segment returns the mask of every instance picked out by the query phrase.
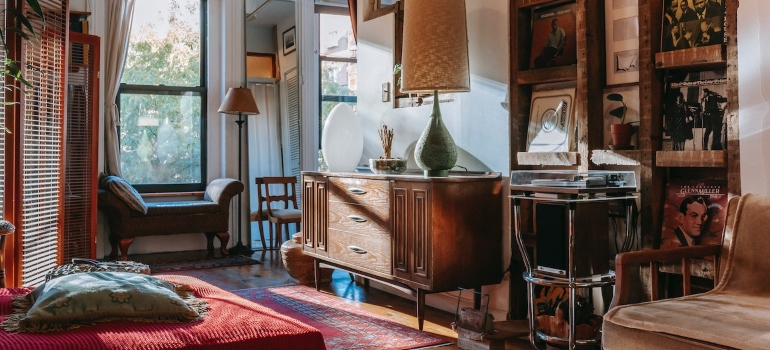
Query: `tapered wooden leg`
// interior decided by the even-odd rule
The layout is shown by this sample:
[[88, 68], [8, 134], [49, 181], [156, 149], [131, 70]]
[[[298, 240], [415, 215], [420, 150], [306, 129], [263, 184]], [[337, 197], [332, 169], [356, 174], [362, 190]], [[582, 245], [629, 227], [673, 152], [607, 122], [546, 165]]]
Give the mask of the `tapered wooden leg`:
[[424, 319], [425, 313], [425, 297], [426, 293], [425, 290], [418, 288], [417, 291], [417, 307], [418, 329], [423, 330]]
[[277, 249], [280, 249], [280, 246], [282, 242], [283, 236], [282, 228], [282, 224], [278, 223], [277, 225], [276, 223], [276, 239], [274, 243], [274, 247]]
[[314, 259], [314, 266], [315, 282], [315, 286], [317, 291], [320, 291], [320, 283], [321, 275], [320, 264], [320, 260], [318, 259]]
[[[230, 234], [227, 232], [218, 232], [220, 233], [216, 233], [216, 235], [220, 242], [220, 251], [222, 255], [223, 256], [227, 256], [229, 253], [227, 249], [227, 246], [230, 238]], [[246, 245], [249, 246], [251, 245]]]
[[207, 252], [208, 252], [207, 256], [209, 257], [213, 257], [214, 246], [213, 244], [215, 233], [211, 232], [206, 232], [208, 233], [204, 233], [206, 237], [207, 241]]
[[266, 250], [267, 250], [266, 242], [264, 234], [263, 221], [258, 221], [258, 228], [262, 245], [263, 251]]
[[132, 238], [122, 238], [119, 243], [121, 254], [121, 260], [126, 262], [127, 258], [127, 252], [130, 246], [134, 241], [136, 239]]
[[120, 240], [117, 236], [111, 235], [109, 235], [109, 239], [111, 247], [111, 251], [108, 257], [112, 260], [116, 260], [119, 250], [118, 245]]

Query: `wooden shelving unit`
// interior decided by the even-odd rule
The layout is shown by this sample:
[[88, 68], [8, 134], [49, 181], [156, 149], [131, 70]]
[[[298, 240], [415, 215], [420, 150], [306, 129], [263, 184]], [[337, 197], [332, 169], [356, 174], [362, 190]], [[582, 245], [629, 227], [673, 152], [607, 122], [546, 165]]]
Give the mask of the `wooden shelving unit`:
[[[693, 178], [727, 179], [729, 195], [740, 195], [740, 151], [738, 127], [737, 12], [738, 0], [724, 0], [726, 8], [725, 31], [726, 44], [662, 53], [661, 44], [664, 0], [638, 0], [639, 38], [639, 125], [637, 150], [623, 151], [606, 150], [603, 144], [603, 127], [604, 51], [603, 44], [604, 1], [576, 0], [577, 14], [577, 65], [571, 66], [530, 70], [529, 65], [532, 36], [531, 22], [534, 9], [563, 3], [566, 1], [518, 0], [510, 3], [510, 158], [511, 170], [528, 170], [543, 167], [578, 170], [626, 167], [638, 171], [637, 183], [639, 188], [641, 239], [643, 249], [659, 248], [662, 226], [666, 183], [671, 178]], [[727, 126], [727, 151], [663, 151], [663, 112], [665, 77], [671, 71], [699, 71], [726, 68], [728, 108], [725, 112], [724, 119]], [[575, 108], [577, 147], [573, 152], [545, 154], [525, 152], [532, 91], [568, 86], [576, 87]], [[527, 311], [521, 307], [527, 291], [512, 281], [511, 292], [511, 318], [521, 318]], [[532, 232], [532, 223], [524, 219], [520, 224], [526, 232]], [[523, 212], [533, 210], [522, 205]], [[519, 248], [514, 246], [513, 251], [516, 256]]]
[[519, 152], [517, 157], [519, 165], [527, 165], [558, 166], [576, 166], [580, 164], [580, 154], [576, 152]]
[[639, 150], [593, 150], [591, 156], [591, 163], [598, 165], [638, 166], [641, 165], [641, 154]]
[[713, 150], [707, 151], [660, 151], [656, 152], [656, 167], [695, 167], [718, 168], [725, 168], [727, 165], [727, 151]]

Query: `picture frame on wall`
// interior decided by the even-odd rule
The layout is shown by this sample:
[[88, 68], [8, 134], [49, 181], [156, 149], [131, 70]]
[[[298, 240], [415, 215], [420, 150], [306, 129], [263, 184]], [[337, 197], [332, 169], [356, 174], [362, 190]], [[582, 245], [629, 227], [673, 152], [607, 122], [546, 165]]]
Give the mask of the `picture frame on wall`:
[[576, 4], [572, 3], [543, 8], [535, 9], [533, 13], [532, 28], [532, 42], [530, 60], [530, 69], [539, 69], [577, 64], [576, 38]]
[[285, 56], [295, 51], [296, 49], [296, 28], [294, 26], [283, 32], [282, 38], [283, 46], [283, 55]]
[[639, 39], [638, 6], [638, 0], [605, 0], [605, 33], [606, 85], [609, 86], [638, 83], [639, 79]]
[[663, 7], [661, 47], [662, 52], [688, 49], [698, 47], [725, 44], [726, 37], [724, 36], [725, 26], [725, 9], [724, 0], [663, 0]]

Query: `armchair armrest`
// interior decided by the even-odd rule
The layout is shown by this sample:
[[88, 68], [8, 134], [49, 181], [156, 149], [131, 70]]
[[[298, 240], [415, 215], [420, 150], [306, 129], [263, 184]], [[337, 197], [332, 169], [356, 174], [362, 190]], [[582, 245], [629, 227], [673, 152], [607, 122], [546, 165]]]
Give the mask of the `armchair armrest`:
[[244, 184], [237, 180], [226, 178], [220, 178], [212, 181], [207, 187], [203, 199], [215, 202], [221, 206], [228, 206], [232, 197], [240, 193], [244, 190]]
[[[650, 284], [652, 300], [658, 300], [658, 277], [657, 273], [660, 262], [681, 261], [683, 279], [684, 295], [688, 295], [690, 291], [690, 266], [687, 261], [696, 258], [714, 257], [715, 264], [719, 263], [718, 258], [721, 252], [722, 246], [718, 245], [709, 245], [705, 246], [694, 246], [666, 249], [661, 249], [632, 252], [618, 254], [615, 261], [616, 269], [615, 295], [609, 308], [632, 303], [632, 290], [636, 276], [638, 279], [638, 267], [646, 263], [650, 268]], [[719, 269], [715, 268], [714, 282], [716, 286], [719, 279], [718, 273]]]
[[104, 189], [98, 189], [98, 207], [103, 210], [113, 212], [120, 216], [129, 217], [131, 210], [125, 202], [117, 196], [109, 191]]

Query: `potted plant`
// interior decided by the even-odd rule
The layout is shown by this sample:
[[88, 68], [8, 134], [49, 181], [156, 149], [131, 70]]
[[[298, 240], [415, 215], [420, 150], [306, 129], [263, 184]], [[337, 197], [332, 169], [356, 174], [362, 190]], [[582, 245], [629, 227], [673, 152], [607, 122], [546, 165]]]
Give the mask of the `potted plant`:
[[378, 132], [379, 134], [384, 155], [377, 159], [370, 159], [370, 170], [375, 173], [396, 174], [403, 173], [406, 169], [406, 159], [398, 158], [391, 158], [392, 142], [394, 135], [394, 129], [389, 129], [384, 123]]
[[631, 137], [634, 133], [634, 127], [629, 123], [625, 123], [625, 119], [627, 108], [622, 95], [618, 93], [612, 93], [607, 96], [608, 101], [613, 101], [620, 102], [622, 106], [612, 109], [609, 113], [610, 115], [620, 119], [620, 123], [616, 124], [611, 124], [610, 127], [612, 138], [611, 148], [616, 149], [631, 149]]

